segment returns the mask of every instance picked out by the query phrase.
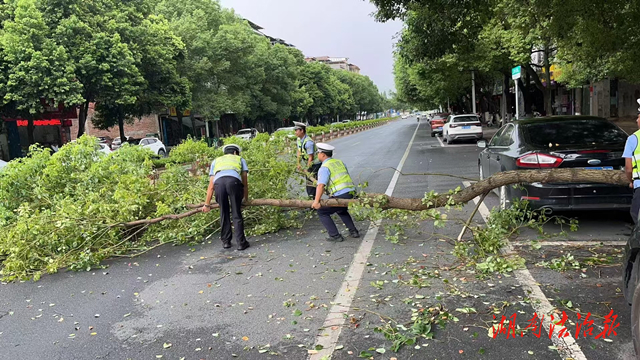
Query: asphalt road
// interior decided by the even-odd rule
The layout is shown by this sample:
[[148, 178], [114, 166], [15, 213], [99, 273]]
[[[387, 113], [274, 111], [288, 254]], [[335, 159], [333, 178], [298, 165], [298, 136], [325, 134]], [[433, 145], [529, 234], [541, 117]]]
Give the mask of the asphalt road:
[[[82, 273], [65, 272], [43, 277], [40, 281], [0, 285], [0, 359], [307, 359], [315, 347], [337, 296], [352, 297], [338, 336], [331, 359], [355, 359], [364, 351], [379, 359], [561, 359], [566, 352], [550, 339], [544, 329], [540, 338], [530, 334], [507, 339], [504, 333], [494, 339], [487, 334], [496, 317], [517, 315], [516, 324], [523, 330], [541, 304], [528, 289], [533, 284], [551, 306], [568, 314], [568, 327], [573, 334], [579, 313], [590, 312], [594, 323], [594, 335], [602, 331], [603, 317], [613, 310], [620, 324], [610, 342], [600, 339], [577, 337], [575, 359], [633, 359], [628, 308], [620, 294], [620, 246], [609, 246], [611, 240], [625, 240], [629, 231], [623, 216], [602, 214], [564, 214], [578, 217], [580, 230], [563, 238], [539, 239], [539, 234], [524, 232], [517, 241], [541, 240], [542, 247], [516, 246], [516, 251], [527, 260], [527, 268], [534, 282], [523, 281], [521, 276], [494, 276], [483, 280], [451, 254], [462, 221], [470, 217], [474, 203], [448, 213], [450, 220], [445, 227], [435, 229], [430, 221], [421, 222], [396, 244], [385, 240], [385, 221], [375, 237], [369, 222], [356, 222], [364, 238], [336, 244], [324, 242], [323, 228], [315, 217], [299, 228], [249, 240], [254, 244], [246, 254], [222, 251], [219, 241], [207, 242], [194, 246], [160, 247], [138, 258], [109, 260], [105, 269]], [[431, 137], [426, 123], [410, 118], [332, 141], [335, 157], [344, 161], [357, 182], [368, 182], [367, 192], [383, 193], [389, 189], [395, 197], [423, 197], [426, 191], [444, 192], [465, 184], [461, 179], [423, 174], [438, 173], [477, 179], [477, 147], [473, 143], [448, 146]], [[453, 314], [440, 326], [433, 326], [433, 340], [421, 339], [415, 344], [401, 347], [397, 354], [390, 349], [393, 342], [374, 330], [386, 323], [410, 325], [413, 309], [442, 308]], [[581, 259], [604, 253], [610, 258], [606, 264], [561, 272], [534, 265], [539, 262], [564, 255], [569, 251]], [[546, 246], [544, 241], [583, 241], [577, 246]], [[344, 280], [357, 264], [365, 265], [362, 275]], [[497, 197], [491, 195], [484, 201], [489, 209], [497, 204]], [[420, 288], [408, 281], [416, 275], [425, 282]], [[404, 167], [394, 186], [394, 171], [401, 163]], [[483, 209], [473, 220], [480, 225], [487, 211]], [[363, 251], [360, 243], [371, 243], [371, 252]], [[552, 224], [546, 230], [557, 230]]]

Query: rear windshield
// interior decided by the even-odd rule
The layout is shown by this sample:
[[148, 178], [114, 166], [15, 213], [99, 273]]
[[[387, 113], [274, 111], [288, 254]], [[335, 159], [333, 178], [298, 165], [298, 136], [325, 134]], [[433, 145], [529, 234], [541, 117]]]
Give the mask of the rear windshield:
[[456, 117], [451, 121], [455, 123], [468, 122], [478, 122], [478, 118], [473, 116], [462, 116], [460, 117]]
[[528, 124], [522, 127], [523, 134], [530, 144], [538, 147], [547, 148], [574, 146], [586, 146], [610, 144], [624, 144], [627, 138], [627, 134], [615, 125], [607, 121], [599, 120], [566, 120], [557, 122], [546, 122], [535, 124]]

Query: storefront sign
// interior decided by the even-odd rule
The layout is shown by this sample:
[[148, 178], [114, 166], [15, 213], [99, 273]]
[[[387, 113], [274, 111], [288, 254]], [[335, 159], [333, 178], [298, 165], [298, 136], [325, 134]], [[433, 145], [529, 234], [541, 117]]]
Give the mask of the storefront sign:
[[[175, 107], [171, 107], [170, 110], [170, 116], [177, 116], [177, 111]], [[183, 116], [190, 116], [190, 110], [184, 110], [183, 112]]]
[[[61, 120], [57, 119], [51, 119], [49, 120], [33, 120], [34, 126], [57, 126], [62, 125]], [[17, 120], [17, 126], [20, 127], [27, 127], [28, 125], [28, 120]]]

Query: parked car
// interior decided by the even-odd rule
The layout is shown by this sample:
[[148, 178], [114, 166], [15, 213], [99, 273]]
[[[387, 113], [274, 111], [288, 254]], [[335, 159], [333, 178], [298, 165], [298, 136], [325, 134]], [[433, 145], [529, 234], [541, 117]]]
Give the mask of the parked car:
[[443, 132], [443, 128], [445, 123], [446, 118], [436, 118], [432, 120], [431, 120], [429, 124], [430, 124], [431, 132], [431, 137], [435, 137], [436, 135], [441, 136], [442, 136]]
[[259, 133], [257, 129], [253, 128], [249, 128], [247, 129], [242, 129], [237, 132], [235, 136], [245, 140], [250, 140], [256, 137], [258, 133]]
[[479, 118], [474, 114], [465, 114], [461, 115], [449, 115], [443, 127], [443, 140], [450, 144], [455, 140], [460, 140], [473, 139], [478, 140], [483, 138], [483, 130]]
[[167, 153], [166, 148], [164, 145], [158, 138], [154, 137], [147, 137], [139, 140], [139, 145], [145, 148], [147, 148], [151, 150], [157, 155], [161, 157], [166, 157]]
[[100, 143], [98, 144], [100, 148], [99, 151], [103, 153], [108, 155], [109, 154], [112, 152], [111, 148], [105, 143]]
[[440, 119], [444, 121], [446, 121], [446, 120], [450, 114], [448, 113], [437, 113], [433, 114], [430, 114], [428, 118], [429, 123], [430, 122], [435, 119]]
[[[278, 128], [273, 134], [274, 134], [280, 132], [285, 132], [288, 139], [294, 139], [296, 138], [295, 131], [295, 127], [284, 127], [282, 128]], [[274, 136], [272, 134], [271, 138], [272, 141], [274, 138]]]
[[[570, 168], [604, 170], [619, 170], [624, 169], [625, 160], [622, 156], [627, 135], [622, 129], [605, 119], [591, 116], [556, 116], [513, 121], [499, 129], [487, 145], [486, 140], [480, 140], [477, 145], [484, 150], [479, 154], [478, 166], [481, 179], [502, 171], [526, 169]], [[561, 183], [547, 184], [533, 183], [517, 188], [510, 186], [504, 186], [496, 190], [499, 196], [501, 209], [508, 208], [513, 199], [527, 200], [533, 209], [545, 208], [548, 213], [561, 210], [581, 210], [610, 209], [629, 210], [632, 198], [632, 190], [624, 186], [585, 183], [585, 184]]]
[[[112, 141], [111, 146], [112, 150], [116, 150], [121, 147], [122, 143], [121, 138], [119, 137], [117, 137]], [[129, 137], [124, 137], [127, 139], [129, 139]]]
[[97, 138], [99, 143], [107, 144], [107, 145], [111, 150], [111, 144], [112, 146], [113, 139], [112, 139], [108, 136], [102, 136]]

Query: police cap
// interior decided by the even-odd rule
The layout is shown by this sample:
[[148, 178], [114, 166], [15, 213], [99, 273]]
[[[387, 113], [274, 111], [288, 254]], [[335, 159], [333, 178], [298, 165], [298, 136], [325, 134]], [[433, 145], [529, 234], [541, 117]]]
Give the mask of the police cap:
[[318, 150], [318, 152], [328, 153], [332, 153], [335, 149], [335, 147], [331, 145], [324, 143], [317, 143], [316, 146]]
[[302, 123], [303, 122], [298, 122], [294, 121], [293, 123], [294, 123], [295, 130], [301, 129], [306, 131], [306, 124]]
[[227, 150], [236, 151], [239, 155], [241, 152], [241, 147], [235, 144], [228, 144], [223, 147], [223, 153], [227, 154]]

